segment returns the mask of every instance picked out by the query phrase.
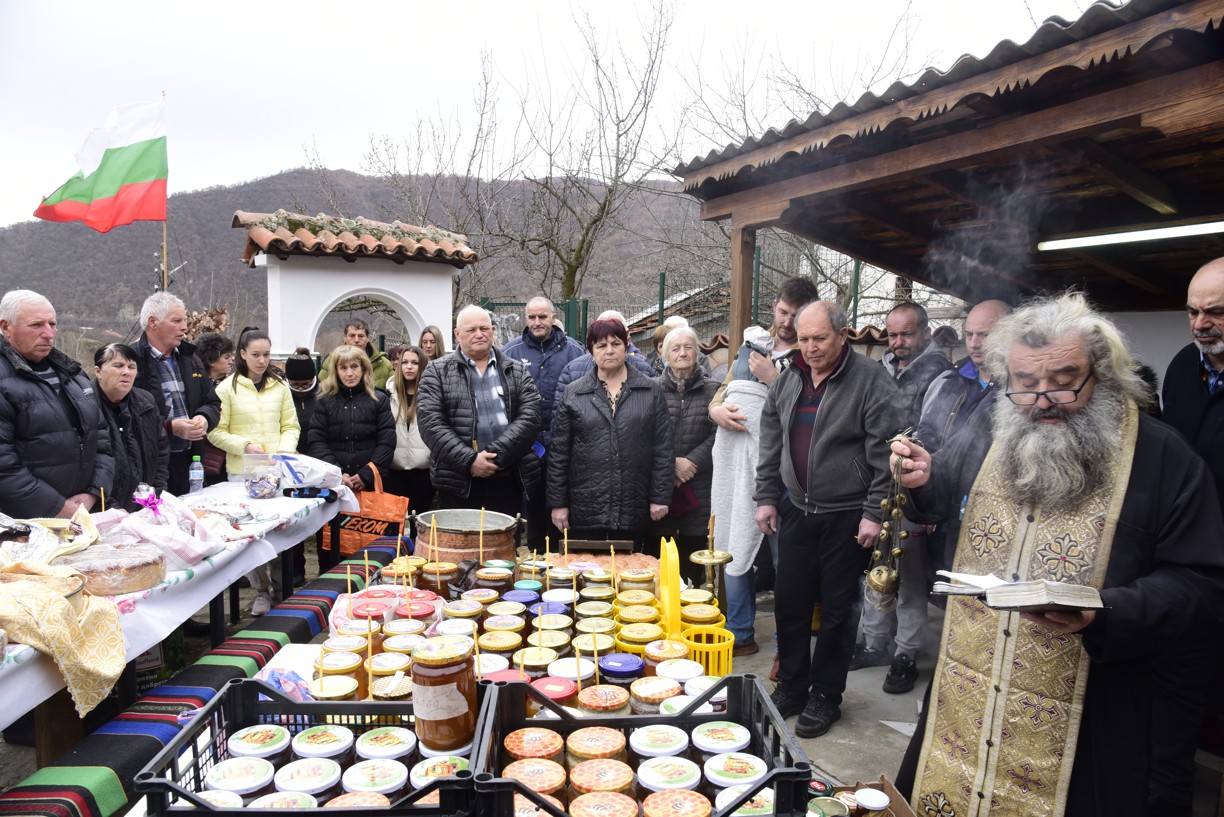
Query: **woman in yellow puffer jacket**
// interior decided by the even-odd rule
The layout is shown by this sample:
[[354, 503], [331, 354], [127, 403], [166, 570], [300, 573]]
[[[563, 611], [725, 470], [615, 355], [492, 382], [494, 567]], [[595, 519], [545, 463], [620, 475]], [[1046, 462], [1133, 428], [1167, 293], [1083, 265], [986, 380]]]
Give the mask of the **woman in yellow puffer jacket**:
[[[209, 442], [226, 452], [230, 481], [243, 479], [243, 454], [295, 452], [300, 431], [291, 391], [279, 373], [270, 366], [271, 344], [268, 334], [255, 327], [247, 327], [240, 335], [234, 372], [215, 387], [221, 403], [221, 417], [217, 425], [208, 435]], [[265, 564], [248, 575], [256, 594], [252, 610], [253, 615], [261, 615], [271, 608], [275, 591], [269, 566]]]

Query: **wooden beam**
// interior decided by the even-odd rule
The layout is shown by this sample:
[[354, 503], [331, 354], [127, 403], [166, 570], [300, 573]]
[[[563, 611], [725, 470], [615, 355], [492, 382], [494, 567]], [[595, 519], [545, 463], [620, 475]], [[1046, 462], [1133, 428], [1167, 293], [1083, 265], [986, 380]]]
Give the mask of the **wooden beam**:
[[865, 189], [914, 178], [961, 165], [1013, 154], [1019, 147], [1038, 147], [1120, 126], [1138, 126], [1140, 117], [1161, 108], [1175, 107], [1200, 98], [1218, 95], [1218, 90], [1224, 83], [1224, 60], [1039, 111], [975, 130], [951, 135], [885, 153], [738, 192], [702, 203], [702, 219], [720, 219], [733, 216], [735, 210], [830, 193]]
[[1147, 292], [1157, 295], [1169, 295], [1168, 290], [1122, 267], [1083, 250], [1065, 250], [1064, 253], [1109, 274], [1118, 279]]
[[736, 175], [746, 168], [759, 168], [772, 165], [788, 154], [804, 155], [823, 148], [837, 138], [881, 131], [895, 120], [908, 119], [916, 122], [946, 112], [970, 95], [981, 94], [991, 97], [1034, 84], [1052, 70], [1070, 67], [1085, 69], [1139, 52], [1151, 41], [1176, 29], [1206, 32], [1224, 21], [1224, 0], [1196, 0], [1065, 46], [923, 93], [801, 133], [779, 142], [692, 170], [684, 175], [684, 189], [699, 194], [697, 187], [707, 180], [722, 180]]
[[735, 227], [731, 231], [731, 266], [730, 341], [734, 349], [742, 340], [744, 331], [749, 325], [751, 314], [753, 274], [753, 266], [756, 242], [756, 229]]
[[1171, 187], [1141, 168], [1118, 157], [1089, 138], [1067, 143], [1049, 146], [1049, 150], [1079, 166], [1093, 176], [1148, 207], [1163, 215], [1175, 215], [1178, 211], [1177, 196]]

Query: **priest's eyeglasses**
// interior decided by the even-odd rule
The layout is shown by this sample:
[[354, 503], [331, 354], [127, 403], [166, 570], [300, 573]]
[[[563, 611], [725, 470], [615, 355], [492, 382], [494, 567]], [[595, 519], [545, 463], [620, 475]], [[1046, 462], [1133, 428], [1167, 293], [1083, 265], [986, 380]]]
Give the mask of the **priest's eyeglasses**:
[[1039, 398], [1044, 396], [1050, 404], [1067, 404], [1075, 402], [1081, 392], [1093, 376], [1094, 372], [1091, 368], [1088, 374], [1077, 388], [1065, 388], [1042, 391], [1005, 391], [1005, 395], [1013, 404], [1023, 407], [1030, 407], [1036, 404]]

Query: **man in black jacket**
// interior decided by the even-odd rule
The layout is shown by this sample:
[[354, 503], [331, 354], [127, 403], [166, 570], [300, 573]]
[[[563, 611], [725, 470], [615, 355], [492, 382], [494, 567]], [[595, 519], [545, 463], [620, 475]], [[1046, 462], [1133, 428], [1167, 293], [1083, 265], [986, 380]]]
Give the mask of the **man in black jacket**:
[[113, 465], [106, 421], [94, 395], [94, 386], [77, 363], [53, 347], [57, 329], [55, 309], [45, 297], [28, 290], [12, 290], [0, 302], [0, 505], [0, 512], [16, 517], [71, 517], [80, 506], [90, 510], [97, 505], [103, 489], [110, 490]]
[[1215, 481], [1218, 494], [1224, 509], [1224, 256], [1207, 263], [1193, 277], [1188, 289], [1187, 308], [1193, 342], [1182, 349], [1168, 366], [1163, 385], [1163, 420], [1176, 428], [1207, 463]]
[[422, 438], [431, 451], [431, 475], [439, 493], [439, 508], [481, 508], [513, 516], [521, 513], [523, 494], [533, 495], [540, 477], [540, 462], [532, 448], [540, 429], [540, 395], [524, 364], [494, 350], [492, 321], [485, 309], [470, 304], [456, 315], [457, 350], [428, 366], [419, 384], [417, 414]]
[[132, 346], [138, 356], [138, 373], [135, 386], [151, 394], [158, 403], [171, 443], [168, 490], [177, 497], [189, 491], [188, 471], [193, 456], [203, 456], [205, 435], [219, 422], [220, 403], [206, 369], [195, 353], [195, 347], [183, 340], [187, 328], [185, 306], [181, 299], [167, 292], [158, 292], [146, 299], [141, 310], [142, 337]]

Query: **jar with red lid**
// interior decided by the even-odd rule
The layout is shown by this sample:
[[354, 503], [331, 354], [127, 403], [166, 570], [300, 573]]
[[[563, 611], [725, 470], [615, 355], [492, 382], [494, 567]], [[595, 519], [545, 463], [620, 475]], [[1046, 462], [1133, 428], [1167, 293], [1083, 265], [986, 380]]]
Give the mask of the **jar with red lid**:
[[565, 787], [567, 777], [565, 768], [558, 763], [544, 758], [526, 758], [513, 761], [502, 770], [502, 777], [518, 781], [536, 793], [555, 797], [564, 803], [567, 799]]
[[[577, 685], [573, 680], [546, 676], [532, 682], [531, 686], [546, 698], [560, 706], [572, 707], [576, 705]], [[531, 697], [527, 697], [527, 717], [534, 717], [542, 707]]]
[[439, 598], [439, 595], [430, 590], [419, 588], [409, 588], [404, 596], [405, 601], [411, 602], [416, 601], [433, 602]]
[[378, 624], [380, 630], [386, 622], [389, 615], [394, 616], [394, 608], [391, 602], [378, 600], [363, 600], [352, 605], [352, 619], [367, 619]]
[[465, 637], [442, 636], [428, 639], [412, 651], [412, 693], [417, 735], [422, 745], [434, 750], [448, 751], [472, 742], [476, 725], [476, 681], [472, 662], [473, 641]]
[[397, 619], [402, 620], [407, 619], [421, 621], [427, 626], [435, 622], [435, 606], [432, 602], [413, 600], [399, 606], [395, 612]]

